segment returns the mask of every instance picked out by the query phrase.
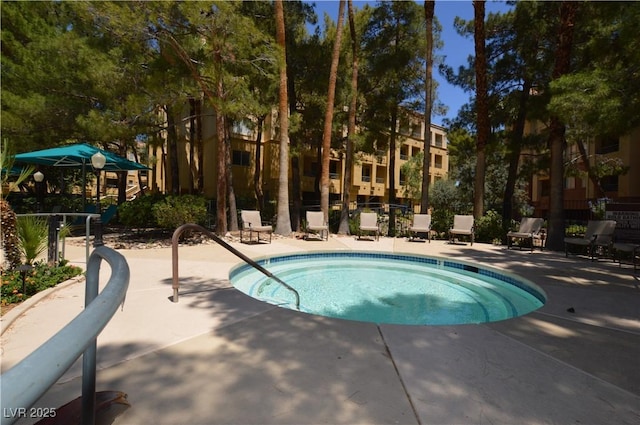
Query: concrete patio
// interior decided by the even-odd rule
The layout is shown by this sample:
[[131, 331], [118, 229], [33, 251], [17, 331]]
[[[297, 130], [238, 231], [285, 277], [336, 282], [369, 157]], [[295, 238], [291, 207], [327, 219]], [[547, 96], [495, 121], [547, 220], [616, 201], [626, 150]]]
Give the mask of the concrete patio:
[[[483, 244], [449, 245], [445, 241], [419, 242], [388, 238], [372, 241], [332, 235], [328, 241], [306, 241], [293, 238], [274, 238], [272, 244], [232, 245], [250, 257], [314, 250], [376, 250], [452, 257], [502, 269], [522, 275], [544, 288], [549, 301], [540, 310], [520, 318], [488, 324], [453, 326], [400, 326], [336, 320], [283, 309], [254, 300], [234, 289], [228, 281], [228, 271], [239, 260], [216, 244], [180, 247], [181, 296], [179, 303], [171, 303], [171, 248], [120, 250], [131, 268], [131, 280], [124, 308], [118, 311], [98, 339], [98, 390], [119, 390], [127, 393], [132, 406], [115, 424], [355, 424], [640, 424], [640, 274], [633, 274], [633, 267], [575, 257], [565, 258], [563, 253], [520, 250]], [[77, 280], [36, 297], [2, 317], [2, 370], [8, 369], [35, 349], [82, 310], [84, 301], [84, 284]], [[57, 407], [80, 395], [80, 361], [75, 364], [38, 402], [39, 407]], [[84, 247], [67, 245], [66, 257], [84, 267]], [[102, 274], [106, 283], [110, 270], [105, 264]]]

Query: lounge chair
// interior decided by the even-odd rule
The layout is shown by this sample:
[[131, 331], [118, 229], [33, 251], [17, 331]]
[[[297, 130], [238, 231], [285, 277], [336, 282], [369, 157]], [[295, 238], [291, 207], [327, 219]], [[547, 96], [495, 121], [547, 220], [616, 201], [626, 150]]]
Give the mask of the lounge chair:
[[613, 260], [618, 262], [621, 268], [623, 261], [627, 264], [633, 265], [634, 269], [634, 274], [640, 267], [640, 244], [635, 243], [621, 242], [617, 242], [612, 245]]
[[471, 246], [473, 245], [474, 239], [474, 217], [471, 215], [455, 215], [454, 220], [453, 227], [449, 231], [449, 242], [453, 244], [454, 236], [459, 235], [469, 236], [471, 241]]
[[[319, 235], [321, 240], [322, 239], [328, 240], [329, 232], [328, 226], [324, 220], [324, 213], [321, 211], [306, 211], [306, 218], [307, 222], [305, 239], [307, 239], [311, 233], [315, 233]], [[326, 234], [326, 239], [322, 236]]]
[[410, 239], [412, 240], [416, 237], [418, 233], [426, 233], [427, 239], [430, 244], [431, 222], [431, 214], [414, 214], [412, 227], [409, 227]]
[[377, 241], [379, 238], [380, 230], [379, 230], [377, 213], [373, 212], [361, 212], [360, 215], [360, 221], [358, 238], [359, 240], [364, 232], [368, 233], [373, 232]]
[[[544, 249], [544, 233], [541, 232], [544, 221], [542, 218], [535, 218], [527, 217], [522, 219], [518, 231], [511, 231], [507, 233], [508, 249], [510, 249], [514, 240], [514, 239], [528, 241], [531, 247], [531, 251], [533, 251], [534, 245], [534, 240], [539, 240], [541, 243], [541, 249]], [[519, 244], [520, 250], [523, 244]]]
[[242, 226], [240, 232], [240, 239], [241, 243], [244, 243], [246, 234], [248, 233], [248, 242], [252, 241], [254, 232], [257, 236], [257, 242], [261, 242], [260, 235], [262, 233], [269, 233], [269, 243], [271, 243], [271, 237], [273, 229], [271, 225], [263, 225], [259, 210], [241, 210], [241, 216]]
[[583, 237], [568, 237], [564, 239], [565, 245], [565, 255], [568, 257], [571, 246], [584, 248], [591, 261], [595, 259], [599, 250], [603, 250], [609, 253], [613, 242], [613, 236], [616, 225], [616, 220], [592, 220], [588, 222], [586, 232]]

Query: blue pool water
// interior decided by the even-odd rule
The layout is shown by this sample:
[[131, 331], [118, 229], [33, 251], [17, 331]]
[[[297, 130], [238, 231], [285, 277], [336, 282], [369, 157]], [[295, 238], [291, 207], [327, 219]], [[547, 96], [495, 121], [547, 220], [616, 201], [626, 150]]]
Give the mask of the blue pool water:
[[[337, 318], [378, 323], [414, 325], [444, 325], [492, 322], [520, 316], [540, 308], [546, 300], [544, 291], [532, 283], [518, 276], [491, 268], [443, 258], [399, 254], [343, 251], [339, 252], [323, 252], [275, 256], [258, 260], [259, 264], [298, 291], [300, 298], [300, 310], [307, 313]], [[252, 297], [284, 308], [295, 309], [295, 295], [282, 285], [246, 264], [242, 264], [230, 270], [230, 280], [237, 289]]]

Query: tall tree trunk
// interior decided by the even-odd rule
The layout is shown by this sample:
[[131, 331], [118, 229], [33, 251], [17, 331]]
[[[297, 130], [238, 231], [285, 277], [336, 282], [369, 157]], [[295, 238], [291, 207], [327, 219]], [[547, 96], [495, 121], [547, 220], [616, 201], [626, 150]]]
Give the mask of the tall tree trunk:
[[256, 197], [258, 210], [262, 211], [264, 208], [264, 195], [262, 187], [262, 138], [263, 126], [265, 119], [265, 115], [258, 117], [257, 128], [256, 146], [255, 155], [255, 163], [253, 180], [254, 184], [254, 190]]
[[510, 224], [513, 217], [513, 196], [514, 196], [520, 157], [523, 140], [524, 129], [526, 120], [526, 110], [530, 93], [531, 85], [531, 80], [527, 77], [524, 81], [522, 91], [520, 95], [520, 102], [516, 119], [513, 129], [509, 138], [510, 142], [510, 147], [508, 155], [509, 161], [509, 166], [503, 201], [502, 221], [503, 233], [506, 235], [510, 228]]
[[389, 204], [389, 225], [388, 236], [395, 237], [395, 215], [396, 193], [396, 177], [395, 179], [396, 161], [397, 127], [398, 119], [398, 107], [396, 103], [391, 115], [390, 130], [390, 138], [389, 147], [390, 151], [389, 162], [389, 169], [388, 173], [389, 177], [389, 194], [388, 198]]
[[425, 88], [424, 137], [424, 156], [423, 158], [420, 212], [424, 214], [428, 213], [429, 203], [429, 191], [430, 177], [429, 173], [430, 163], [431, 124], [431, 120], [433, 101], [433, 21], [434, 17], [435, 1], [430, 0], [426, 0], [424, 4], [426, 27], [425, 78]]
[[[216, 224], [215, 233], [221, 236], [226, 234], [227, 230], [227, 183], [226, 160], [226, 154], [227, 146], [225, 142], [225, 118], [221, 111], [215, 110], [216, 121], [217, 151], [217, 175], [216, 198]], [[222, 98], [223, 92], [222, 80], [217, 82], [217, 94]]]
[[[291, 206], [290, 215], [292, 230], [298, 232], [301, 228], [302, 202], [302, 188], [300, 164], [300, 143], [298, 135], [289, 139], [291, 164], [290, 199]], [[287, 78], [289, 112], [292, 117], [297, 113], [297, 98], [296, 87], [294, 83], [295, 77]], [[292, 40], [286, 40], [291, 44], [293, 44]]]
[[278, 45], [282, 48], [282, 64], [280, 69], [279, 98], [280, 138], [279, 161], [279, 180], [277, 214], [277, 220], [275, 233], [286, 236], [291, 234], [291, 226], [289, 208], [288, 178], [289, 166], [289, 143], [288, 128], [289, 124], [288, 109], [287, 82], [286, 49], [284, 13], [283, 6], [283, 0], [275, 0], [276, 37]]
[[[142, 179], [142, 173], [140, 172], [136, 172], [137, 176], [139, 191], [142, 197], [145, 193], [145, 187], [143, 186]], [[133, 153], [135, 161], [139, 163], [139, 156], [137, 150], [138, 149], [133, 149]], [[147, 182], [147, 186], [149, 184], [148, 180]]]
[[314, 201], [320, 203], [321, 193], [322, 163], [322, 140], [316, 140], [316, 165], [314, 171]]
[[581, 141], [578, 141], [577, 144], [581, 159], [581, 160], [586, 171], [588, 177], [591, 181], [594, 187], [596, 197], [600, 198], [605, 196], [605, 192], [598, 177], [595, 174], [593, 168], [590, 163], [588, 153], [584, 145]]
[[346, 149], [344, 173], [342, 206], [338, 234], [350, 234], [349, 223], [349, 212], [350, 196], [352, 177], [353, 159], [354, 153], [353, 140], [355, 136], [356, 126], [356, 116], [358, 88], [358, 69], [359, 65], [358, 58], [358, 43], [353, 8], [352, 0], [348, 0], [348, 9], [349, 25], [352, 43], [352, 79], [351, 84], [352, 88], [352, 92], [348, 118], [348, 133], [346, 143]]
[[[302, 201], [302, 188], [300, 164], [300, 155], [296, 152], [291, 157], [291, 214], [291, 223], [294, 231], [300, 231], [301, 227]], [[292, 149], [293, 148], [297, 150], [298, 142], [296, 138], [291, 140]]]
[[197, 154], [198, 158], [197, 179], [197, 186], [199, 193], [203, 193], [204, 189], [204, 149], [202, 129], [202, 103], [201, 99], [197, 99], [195, 107], [196, 115], [196, 132]]
[[194, 195], [195, 191], [196, 172], [195, 151], [196, 126], [195, 124], [196, 120], [195, 103], [195, 99], [191, 97], [189, 99], [189, 169], [189, 193]]
[[171, 107], [167, 106], [165, 108], [165, 112], [167, 116], [167, 138], [169, 159], [170, 177], [170, 193], [174, 195], [178, 195], [180, 191], [179, 172], [178, 150], [177, 145], [177, 131], [172, 109]]
[[117, 204], [119, 205], [125, 203], [127, 200], [127, 184], [128, 172], [125, 171], [116, 173], [117, 177], [117, 183], [118, 187], [117, 196]]
[[330, 71], [326, 113], [325, 117], [323, 133], [322, 150], [322, 167], [321, 190], [321, 207], [324, 217], [324, 222], [328, 223], [329, 216], [330, 166], [330, 157], [331, 145], [332, 127], [334, 111], [335, 95], [337, 77], [343, 28], [345, 0], [340, 0], [339, 7], [339, 12]]
[[231, 120], [225, 117], [225, 143], [226, 147], [225, 152], [225, 161], [227, 178], [228, 194], [229, 216], [229, 229], [232, 231], [238, 231], [238, 222], [236, 198], [234, 189], [232, 168], [231, 151]]
[[476, 108], [477, 118], [476, 165], [474, 184], [474, 198], [473, 213], [475, 218], [478, 219], [484, 214], [484, 188], [486, 169], [486, 146], [488, 142], [490, 133], [490, 126], [488, 100], [487, 69], [486, 52], [486, 40], [484, 20], [485, 18], [485, 0], [473, 0], [474, 12], [475, 71], [476, 79]]
[[[549, 232], [547, 242], [547, 247], [552, 250], [562, 250], [564, 246], [564, 173], [565, 125], [558, 117], [552, 116], [550, 122], [549, 144], [551, 152], [550, 177], [550, 198], [549, 221]], [[579, 7], [579, 3], [571, 1], [563, 1], [560, 7], [560, 21], [554, 67], [552, 76], [554, 80], [570, 72], [570, 64], [575, 20]]]

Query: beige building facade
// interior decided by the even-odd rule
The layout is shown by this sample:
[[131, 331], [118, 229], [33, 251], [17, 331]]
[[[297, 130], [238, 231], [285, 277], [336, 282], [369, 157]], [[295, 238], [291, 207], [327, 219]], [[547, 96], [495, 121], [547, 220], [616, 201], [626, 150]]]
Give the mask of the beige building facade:
[[[604, 193], [600, 192], [588, 177], [577, 145], [569, 144], [565, 152], [565, 165], [578, 169], [578, 173], [567, 173], [564, 179], [564, 202], [565, 218], [572, 220], [587, 220], [593, 217], [593, 205], [600, 199], [606, 199], [607, 202], [614, 203], [640, 204], [640, 128], [636, 128], [627, 134], [621, 136], [595, 137], [589, 138], [583, 142], [589, 161], [592, 166], [599, 162], [609, 162], [621, 165], [627, 171], [622, 174], [606, 176], [599, 180]], [[536, 216], [543, 217], [548, 216], [549, 204], [550, 181], [547, 173], [533, 175], [530, 186], [530, 193]], [[530, 123], [527, 129], [528, 133], [535, 133], [542, 130], [542, 126]]]
[[[392, 153], [388, 148], [374, 153], [355, 152], [355, 160], [352, 166], [352, 182], [350, 190], [350, 200], [359, 204], [389, 202], [389, 172], [395, 173], [397, 202], [408, 204], [412, 201], [405, 198], [404, 179], [401, 170], [402, 165], [424, 150], [424, 123], [417, 118], [398, 127], [397, 150]], [[251, 122], [237, 123], [231, 131], [231, 164], [234, 188], [237, 198], [254, 198], [254, 177], [257, 161], [261, 161], [262, 177], [262, 188], [266, 201], [277, 198], [279, 169], [279, 141], [275, 124], [278, 115], [274, 112], [265, 120], [260, 141], [260, 155], [256, 156], [258, 131]], [[201, 120], [189, 119], [189, 110], [183, 112], [185, 118], [177, 124], [177, 152], [179, 193], [201, 193], [209, 199], [215, 198], [217, 178], [217, 139], [215, 133], [214, 113], [203, 113]], [[149, 181], [151, 189], [170, 194], [172, 185], [171, 153], [167, 143], [167, 134], [162, 134], [162, 144], [150, 148]], [[431, 182], [447, 178], [449, 163], [446, 132], [443, 127], [431, 125], [430, 153], [431, 159], [429, 171]], [[299, 170], [303, 203], [312, 204], [316, 197], [317, 174], [320, 169], [317, 150], [310, 147], [299, 153]], [[343, 184], [346, 164], [344, 152], [332, 149], [330, 167], [330, 200], [335, 203], [342, 199]], [[394, 170], [389, 169], [391, 154], [396, 156], [396, 166]]]

